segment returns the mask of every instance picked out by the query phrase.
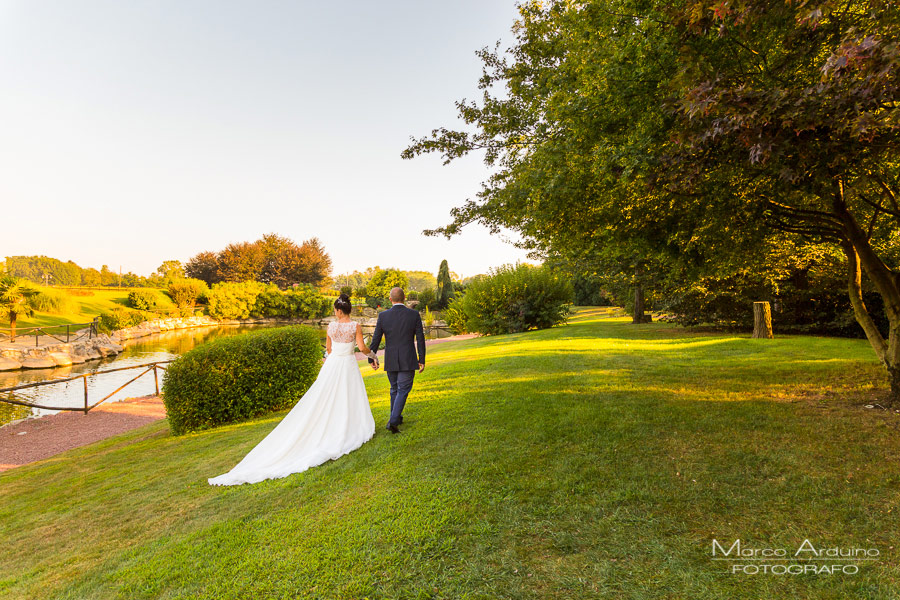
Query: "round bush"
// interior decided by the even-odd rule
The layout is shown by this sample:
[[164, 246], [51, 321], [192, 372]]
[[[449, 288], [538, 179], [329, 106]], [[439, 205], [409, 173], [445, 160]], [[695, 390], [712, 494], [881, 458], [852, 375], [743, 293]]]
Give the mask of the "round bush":
[[573, 298], [573, 289], [569, 280], [546, 267], [537, 267], [526, 264], [502, 266], [491, 271], [489, 275], [472, 282], [462, 296], [453, 301], [445, 315], [451, 327], [457, 331], [477, 332], [490, 335], [519, 332], [547, 328], [563, 323], [567, 320]]
[[156, 308], [159, 302], [159, 297], [155, 291], [147, 289], [136, 289], [129, 292], [128, 297], [128, 303], [130, 307], [139, 310], [150, 310]]
[[318, 331], [302, 325], [263, 330], [218, 339], [197, 347], [181, 356], [169, 365], [163, 386], [163, 398], [170, 426], [174, 434], [178, 435], [247, 419], [291, 407], [308, 389], [315, 379], [321, 366], [322, 350]]

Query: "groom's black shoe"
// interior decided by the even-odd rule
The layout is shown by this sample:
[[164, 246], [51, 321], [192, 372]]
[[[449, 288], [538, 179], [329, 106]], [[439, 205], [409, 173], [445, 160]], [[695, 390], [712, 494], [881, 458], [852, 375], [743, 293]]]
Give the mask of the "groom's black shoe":
[[387, 427], [387, 428], [391, 433], [395, 434], [400, 433], [400, 432], [399, 428], [395, 425], [390, 425], [390, 423]]

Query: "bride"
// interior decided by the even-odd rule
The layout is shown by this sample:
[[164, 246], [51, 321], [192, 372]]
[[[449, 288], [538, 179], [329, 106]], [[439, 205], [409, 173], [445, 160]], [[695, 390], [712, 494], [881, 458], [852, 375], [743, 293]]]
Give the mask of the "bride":
[[228, 473], [208, 480], [211, 485], [235, 485], [279, 478], [303, 471], [344, 455], [358, 448], [374, 436], [375, 424], [354, 351], [354, 345], [374, 361], [372, 367], [378, 369], [377, 356], [364, 344], [361, 326], [348, 318], [353, 307], [347, 294], [342, 294], [334, 304], [336, 320], [328, 325], [326, 347], [327, 357], [314, 383], [280, 423]]

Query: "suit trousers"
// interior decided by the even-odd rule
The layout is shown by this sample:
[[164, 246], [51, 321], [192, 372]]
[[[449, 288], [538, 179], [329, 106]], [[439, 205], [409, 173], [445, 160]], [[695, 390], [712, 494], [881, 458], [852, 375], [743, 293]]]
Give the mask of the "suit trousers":
[[390, 389], [391, 411], [388, 425], [399, 425], [402, 420], [402, 413], [408, 396], [412, 388], [415, 371], [388, 371], [387, 374], [390, 384]]

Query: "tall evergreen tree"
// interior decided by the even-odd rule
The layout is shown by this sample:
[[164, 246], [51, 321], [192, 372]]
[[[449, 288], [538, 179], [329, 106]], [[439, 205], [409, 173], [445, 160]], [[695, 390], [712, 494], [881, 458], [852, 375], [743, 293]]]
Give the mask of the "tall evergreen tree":
[[437, 277], [437, 287], [436, 294], [439, 306], [442, 309], [447, 307], [453, 295], [453, 284], [451, 278], [447, 260], [446, 259], [441, 262]]

